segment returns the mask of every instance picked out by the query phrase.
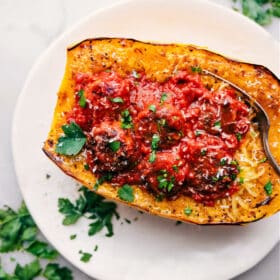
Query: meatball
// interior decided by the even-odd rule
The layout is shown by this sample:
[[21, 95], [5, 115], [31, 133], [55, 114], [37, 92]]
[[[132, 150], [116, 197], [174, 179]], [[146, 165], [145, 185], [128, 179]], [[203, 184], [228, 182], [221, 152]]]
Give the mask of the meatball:
[[92, 157], [93, 165], [97, 172], [119, 172], [124, 170], [129, 169], [134, 166], [137, 159], [137, 148], [129, 131], [121, 129], [119, 122], [104, 122], [98, 126], [94, 127], [90, 134], [87, 148], [91, 151]]

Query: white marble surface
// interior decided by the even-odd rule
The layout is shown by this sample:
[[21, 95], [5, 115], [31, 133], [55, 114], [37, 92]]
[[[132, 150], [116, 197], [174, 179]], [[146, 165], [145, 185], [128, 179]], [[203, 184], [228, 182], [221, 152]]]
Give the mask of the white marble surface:
[[[61, 33], [84, 16], [97, 9], [116, 2], [116, 0], [82, 0], [78, 1], [70, 0], [0, 0], [0, 101], [0, 207], [6, 204], [16, 208], [18, 207], [22, 199], [18, 188], [14, 171], [11, 150], [11, 140], [10, 135], [13, 111], [16, 103], [16, 100], [31, 67], [42, 51]], [[280, 263], [279, 244], [263, 261], [251, 270], [236, 278], [236, 280], [261, 280], [265, 279], [276, 280], [280, 278], [279, 267]], [[275, 39], [280, 40], [280, 20], [275, 19], [271, 25], [266, 28], [272, 35]], [[9, 260], [10, 255], [6, 256], [1, 255], [1, 260], [4, 266], [11, 270], [13, 265]], [[25, 262], [30, 258], [20, 253], [11, 254], [21, 263]], [[232, 4], [232, 0], [211, 0], [214, 2], [231, 8]], [[85, 280], [89, 278], [73, 268], [76, 279]], [[61, 263], [66, 264], [67, 262], [61, 259]]]

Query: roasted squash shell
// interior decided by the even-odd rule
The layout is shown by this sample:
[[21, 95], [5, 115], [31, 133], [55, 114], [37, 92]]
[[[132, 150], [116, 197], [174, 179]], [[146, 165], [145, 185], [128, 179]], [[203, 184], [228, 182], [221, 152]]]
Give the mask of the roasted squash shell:
[[[99, 38], [86, 40], [67, 49], [67, 62], [64, 77], [58, 93], [58, 98], [50, 131], [43, 148], [44, 153], [64, 172], [92, 190], [97, 179], [92, 172], [84, 168], [86, 161], [83, 153], [73, 156], [65, 156], [57, 154], [55, 149], [58, 139], [62, 134], [61, 128], [66, 122], [66, 115], [73, 107], [75, 100], [73, 73], [82, 72], [90, 72], [95, 73], [110, 68], [122, 75], [132, 71], [144, 71], [149, 78], [159, 81], [163, 81], [175, 70], [190, 68], [194, 65], [198, 65], [202, 68], [218, 74], [243, 89], [257, 100], [264, 108], [269, 116], [271, 124], [269, 140], [271, 150], [278, 163], [280, 162], [280, 83], [276, 76], [265, 67], [233, 60], [207, 50], [190, 45], [146, 43], [130, 39], [114, 38]], [[268, 162], [259, 162], [259, 158], [265, 157], [262, 147], [259, 134], [255, 135], [248, 133], [251, 138], [246, 143], [250, 144], [254, 140], [256, 146], [242, 146], [238, 156], [249, 157], [249, 163], [244, 168], [245, 176], [244, 186], [241, 192], [235, 196], [217, 201], [213, 207], [203, 205], [186, 196], [181, 196], [175, 200], [156, 201], [155, 197], [138, 186], [134, 186], [135, 198], [133, 202], [126, 204], [152, 214], [172, 219], [199, 224], [242, 224], [258, 220], [276, 213], [280, 208], [280, 180]], [[105, 183], [98, 187], [97, 193], [109, 199], [126, 203], [117, 196], [118, 187]], [[273, 191], [270, 197], [265, 191], [264, 186], [269, 180], [272, 184]], [[186, 207], [192, 208], [192, 212], [189, 216], [183, 212]]]

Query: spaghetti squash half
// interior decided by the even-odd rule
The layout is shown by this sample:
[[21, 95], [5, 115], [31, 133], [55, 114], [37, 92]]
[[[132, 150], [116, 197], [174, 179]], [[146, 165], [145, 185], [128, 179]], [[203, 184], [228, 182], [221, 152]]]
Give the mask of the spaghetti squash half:
[[242, 95], [228, 85], [204, 73], [203, 69], [213, 72], [237, 85], [257, 100], [265, 109], [270, 119], [271, 125], [269, 140], [271, 150], [276, 160], [280, 163], [280, 82], [266, 67], [231, 60], [215, 53], [189, 45], [163, 44], [154, 44], [119, 38], [101, 38], [86, 40], [68, 49], [66, 70], [58, 95], [58, 99], [51, 128], [43, 149], [47, 156], [66, 173], [90, 189], [109, 199], [123, 202], [129, 205], [159, 216], [199, 224], [239, 224], [251, 222], [276, 213], [280, 208], [280, 179], [265, 158], [254, 110], [242, 99]]

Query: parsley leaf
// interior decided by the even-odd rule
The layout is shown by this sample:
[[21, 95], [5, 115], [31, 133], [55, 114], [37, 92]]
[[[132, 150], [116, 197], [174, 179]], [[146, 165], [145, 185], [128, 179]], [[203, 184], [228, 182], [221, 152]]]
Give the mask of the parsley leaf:
[[80, 90], [78, 93], [79, 99], [79, 103], [80, 107], [85, 108], [86, 106], [86, 99], [84, 94], [84, 90]]
[[122, 112], [121, 113], [121, 128], [126, 129], [132, 128], [133, 127], [132, 118], [129, 111], [127, 110], [129, 109], [127, 109]]
[[72, 272], [66, 267], [60, 267], [59, 264], [55, 263], [49, 263], [46, 267], [43, 273], [43, 275], [46, 279], [51, 280], [73, 280]]
[[158, 143], [160, 142], [160, 138], [158, 134], [154, 134], [152, 137], [152, 139], [151, 146], [152, 150], [156, 150], [158, 147]]
[[107, 173], [107, 174], [97, 179], [94, 185], [94, 190], [97, 190], [99, 186], [103, 184], [104, 182], [109, 181], [112, 179], [112, 175], [111, 173]]
[[[267, 25], [271, 23], [273, 16], [278, 17], [280, 17], [280, 1], [278, 0], [240, 0], [238, 1], [241, 5], [242, 9], [242, 13], [256, 22], [261, 25]], [[235, 8], [234, 9], [238, 11], [238, 10], [239, 9]], [[232, 1], [237, 2], [237, 0]]]
[[80, 251], [79, 253], [83, 255], [81, 257], [80, 260], [85, 263], [89, 262], [92, 256], [92, 254], [85, 252]]
[[165, 170], [161, 170], [159, 176], [157, 176], [158, 186], [159, 189], [165, 189], [169, 192], [173, 189], [175, 180], [174, 176], [170, 176], [172, 177], [168, 180], [168, 172]]
[[214, 123], [214, 127], [219, 128], [220, 130], [221, 126], [221, 121], [217, 121]]
[[60, 137], [56, 146], [56, 152], [59, 154], [71, 156], [76, 155], [80, 152], [86, 142], [86, 137], [83, 132], [81, 128], [74, 122], [71, 123], [66, 125], [62, 125], [62, 131], [63, 129], [65, 135]]
[[120, 149], [121, 143], [120, 141], [112, 141], [114, 142], [109, 142], [108, 145], [110, 149], [114, 152], [116, 152]]
[[[41, 267], [39, 262], [37, 259], [32, 262], [23, 266], [17, 264], [15, 270], [15, 276], [19, 277], [13, 279], [25, 280], [31, 280], [33, 279], [40, 274], [41, 270]], [[12, 279], [14, 278], [10, 278]]]
[[190, 207], [186, 207], [184, 210], [185, 215], [190, 216], [192, 212], [192, 209]]
[[37, 228], [35, 223], [29, 213], [24, 202], [17, 212], [16, 212], [10, 208], [5, 209], [0, 209], [0, 252], [7, 252], [20, 249], [24, 246], [25, 243], [31, 242], [35, 240], [37, 233]]
[[124, 103], [123, 99], [120, 97], [114, 97], [116, 98], [112, 98], [111, 101], [115, 103]]
[[191, 71], [195, 73], [202, 73], [202, 69], [198, 66], [191, 66]]
[[156, 106], [152, 104], [152, 105], [149, 106], [149, 110], [153, 112], [156, 112]]
[[64, 225], [68, 225], [78, 222], [79, 218], [84, 217], [90, 220], [93, 220], [93, 222], [89, 224], [89, 229], [88, 233], [90, 236], [95, 234], [101, 231], [104, 227], [108, 230], [106, 236], [109, 237], [113, 235], [113, 230], [112, 219], [114, 215], [118, 220], [119, 216], [116, 210], [117, 206], [115, 203], [111, 202], [104, 201], [105, 198], [91, 191], [84, 187], [83, 186], [80, 190], [82, 193], [78, 199], [73, 204], [69, 199], [61, 198], [59, 200], [59, 212], [65, 215], [63, 222]]
[[135, 70], [132, 71], [132, 75], [135, 79], [139, 79], [140, 77], [139, 73]]
[[264, 185], [264, 189], [267, 195], [270, 195], [268, 196], [272, 195], [273, 189], [273, 187], [271, 181], [269, 181]]
[[58, 252], [50, 247], [47, 243], [39, 241], [35, 241], [25, 250], [36, 256], [41, 258], [46, 259], [52, 260], [58, 257]]
[[118, 190], [118, 195], [120, 199], [128, 202], [133, 202], [134, 200], [134, 191], [132, 187], [130, 185], [126, 184], [124, 185], [120, 188]]
[[167, 100], [168, 96], [169, 95], [165, 92], [163, 92], [161, 96], [160, 103], [161, 105]]

